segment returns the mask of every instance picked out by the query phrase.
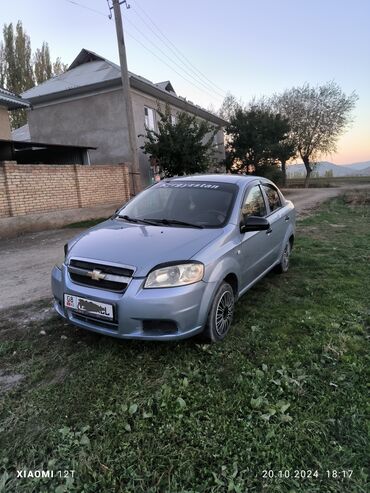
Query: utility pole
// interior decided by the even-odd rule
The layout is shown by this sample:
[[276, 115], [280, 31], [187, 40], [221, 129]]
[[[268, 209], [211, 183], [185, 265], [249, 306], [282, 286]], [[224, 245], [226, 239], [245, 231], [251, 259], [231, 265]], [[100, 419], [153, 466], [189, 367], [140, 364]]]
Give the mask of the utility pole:
[[136, 195], [141, 189], [140, 175], [135, 131], [133, 115], [132, 101], [130, 92], [129, 77], [128, 73], [126, 53], [120, 4], [126, 3], [126, 0], [112, 0], [113, 8], [114, 13], [120, 62], [121, 71], [122, 87], [128, 130], [129, 143], [131, 158], [131, 174], [132, 178], [131, 182], [132, 186], [131, 195]]

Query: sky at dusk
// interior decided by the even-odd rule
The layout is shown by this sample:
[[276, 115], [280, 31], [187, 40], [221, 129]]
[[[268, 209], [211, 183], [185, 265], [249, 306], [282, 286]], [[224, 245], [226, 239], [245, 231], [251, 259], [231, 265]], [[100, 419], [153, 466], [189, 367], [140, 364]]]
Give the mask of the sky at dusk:
[[[344, 164], [370, 160], [370, 0], [186, 0], [128, 0], [131, 9], [122, 6], [129, 70], [155, 82], [170, 80], [178, 94], [206, 108], [218, 109], [227, 91], [246, 102], [254, 97], [267, 96], [307, 82], [313, 85], [335, 80], [347, 94], [355, 90], [359, 97], [349, 131], [338, 141], [338, 152], [325, 158], [338, 164]], [[114, 21], [108, 18], [107, 0], [0, 0], [0, 24], [21, 21], [30, 37], [33, 51], [44, 41], [48, 41], [53, 59], [60, 56], [65, 63], [70, 64], [81, 49], [86, 48], [118, 63], [118, 54]]]

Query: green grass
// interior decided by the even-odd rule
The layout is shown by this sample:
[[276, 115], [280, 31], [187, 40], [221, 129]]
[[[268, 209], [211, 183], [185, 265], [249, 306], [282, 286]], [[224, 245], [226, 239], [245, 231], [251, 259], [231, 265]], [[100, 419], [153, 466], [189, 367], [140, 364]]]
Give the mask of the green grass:
[[[351, 205], [338, 198], [326, 204], [314, 215], [300, 222], [290, 270], [285, 276], [270, 274], [238, 302], [234, 327], [223, 344], [205, 345], [193, 340], [176, 343], [155, 343], [113, 340], [68, 326], [58, 319], [17, 325], [14, 311], [2, 319], [0, 325], [0, 354], [6, 371], [26, 376], [17, 386], [3, 395], [0, 410], [1, 435], [0, 462], [7, 492], [92, 492], [158, 493], [245, 492], [287, 493], [292, 492], [369, 492], [367, 471], [368, 437], [365, 418], [369, 359], [367, 331], [370, 324], [369, 280], [370, 209], [368, 205]], [[75, 470], [74, 479], [15, 479], [15, 469]], [[318, 470], [319, 479], [263, 478], [263, 470], [277, 471]], [[326, 470], [353, 470], [351, 479], [326, 479]]]

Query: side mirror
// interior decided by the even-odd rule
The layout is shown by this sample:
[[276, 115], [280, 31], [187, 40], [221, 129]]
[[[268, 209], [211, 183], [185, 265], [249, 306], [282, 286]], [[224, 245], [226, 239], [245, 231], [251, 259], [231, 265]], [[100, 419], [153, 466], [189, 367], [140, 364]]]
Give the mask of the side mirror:
[[267, 230], [270, 228], [270, 224], [268, 220], [266, 218], [255, 216], [243, 216], [243, 218], [240, 223], [240, 232], [242, 233], [258, 231]]

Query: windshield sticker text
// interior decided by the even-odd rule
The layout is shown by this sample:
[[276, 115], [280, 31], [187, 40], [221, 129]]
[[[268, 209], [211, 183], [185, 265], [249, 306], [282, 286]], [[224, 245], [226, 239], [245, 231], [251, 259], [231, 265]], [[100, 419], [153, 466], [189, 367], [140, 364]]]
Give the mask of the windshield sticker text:
[[219, 185], [210, 184], [204, 183], [164, 183], [159, 185], [161, 187], [185, 188], [194, 188], [213, 189], [220, 189]]

